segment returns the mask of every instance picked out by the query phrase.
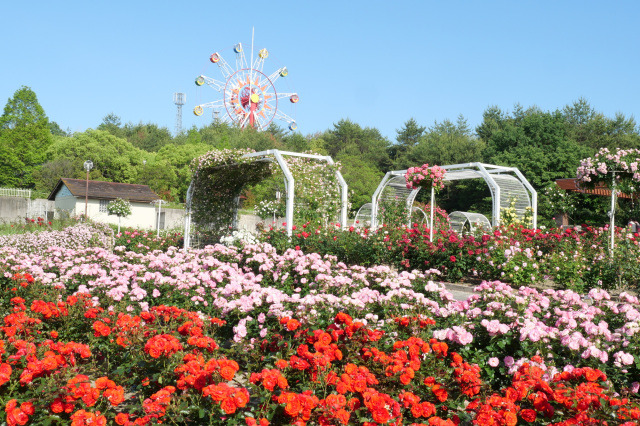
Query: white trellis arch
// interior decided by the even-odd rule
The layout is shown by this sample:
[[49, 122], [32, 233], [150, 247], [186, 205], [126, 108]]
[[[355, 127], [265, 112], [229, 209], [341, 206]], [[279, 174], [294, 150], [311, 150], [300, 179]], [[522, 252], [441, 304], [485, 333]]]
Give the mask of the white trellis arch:
[[[286, 201], [286, 229], [288, 237], [292, 235], [293, 227], [295, 180], [284, 158], [286, 156], [307, 158], [325, 162], [329, 165], [335, 165], [332, 157], [318, 155], [275, 150], [275, 149], [246, 154], [241, 158], [252, 158], [256, 162], [269, 162], [276, 161], [284, 174], [284, 178]], [[189, 248], [191, 245], [191, 214], [192, 200], [194, 189], [194, 181], [192, 180], [188, 189], [186, 199], [186, 209], [184, 239], [184, 248]], [[340, 223], [343, 228], [347, 225], [348, 193], [348, 187], [340, 171], [336, 169], [335, 172], [341, 191]], [[236, 197], [235, 203], [236, 207], [234, 212], [233, 227], [237, 224], [239, 197]]]
[[[448, 181], [482, 178], [487, 184], [492, 194], [492, 226], [498, 226], [500, 222], [500, 216], [501, 208], [509, 206], [512, 200], [515, 200], [515, 209], [519, 217], [523, 217], [527, 207], [531, 207], [533, 212], [533, 228], [537, 228], [537, 192], [517, 168], [472, 162], [461, 164], [440, 166], [447, 171], [443, 180]], [[419, 189], [412, 190], [407, 188], [405, 178], [406, 170], [387, 172], [377, 188], [372, 198], [370, 218], [372, 228], [376, 228], [378, 224], [378, 214], [380, 203], [386, 201], [405, 202], [408, 209], [412, 206]], [[431, 201], [430, 223], [433, 223], [435, 195], [432, 189]]]
[[491, 229], [491, 224], [485, 216], [479, 213], [463, 212], [457, 211], [448, 214], [451, 228], [459, 234], [463, 234], [466, 226], [469, 228], [469, 232], [474, 233], [479, 229]]

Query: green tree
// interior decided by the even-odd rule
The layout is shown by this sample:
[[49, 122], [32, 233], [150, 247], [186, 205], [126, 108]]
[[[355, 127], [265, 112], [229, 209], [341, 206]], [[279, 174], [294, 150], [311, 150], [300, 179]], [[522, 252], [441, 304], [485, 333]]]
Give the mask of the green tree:
[[535, 107], [525, 110], [517, 105], [512, 114], [506, 114], [496, 107], [491, 107], [484, 113], [483, 121], [476, 131], [487, 145], [484, 154], [487, 163], [517, 167], [538, 190], [556, 179], [570, 177], [574, 177], [576, 166], [582, 158], [588, 157], [592, 150], [577, 143], [568, 136], [565, 118], [561, 112], [544, 112]]
[[29, 87], [23, 86], [15, 92], [13, 97], [9, 99], [0, 118], [0, 185], [18, 187], [33, 187], [34, 183], [32, 173], [45, 161], [47, 149], [51, 143], [52, 138], [49, 128], [49, 121], [34, 92]]
[[394, 161], [398, 161], [399, 158], [405, 155], [410, 150], [418, 144], [426, 130], [426, 126], [420, 126], [414, 118], [410, 118], [404, 125], [402, 129], [397, 130], [397, 138], [396, 136], [397, 143], [389, 147], [389, 152], [390, 158]]
[[567, 136], [578, 144], [586, 146], [596, 150], [604, 147], [612, 149], [619, 148], [640, 148], [640, 134], [633, 116], [628, 118], [622, 113], [617, 113], [614, 118], [609, 118], [593, 109], [583, 97], [571, 104], [564, 107], [561, 112], [566, 121], [567, 131]]
[[51, 192], [55, 187], [60, 178], [85, 178], [86, 173], [83, 169], [83, 160], [76, 158], [59, 158], [47, 162], [33, 172], [35, 187], [38, 191]]
[[378, 129], [369, 127], [363, 128], [359, 125], [349, 120], [342, 119], [335, 125], [333, 129], [327, 131], [322, 137], [324, 143], [324, 147], [327, 153], [335, 159], [341, 152], [352, 155], [358, 155], [365, 161], [373, 165], [380, 171], [386, 171], [391, 167], [391, 162], [387, 150], [391, 144], [386, 138], [382, 136]]
[[373, 165], [367, 162], [357, 155], [351, 155], [347, 153], [341, 153], [337, 159], [342, 165], [341, 172], [348, 186], [350, 194], [349, 199], [351, 206], [351, 211], [356, 212], [364, 203], [370, 203], [372, 196], [381, 180], [384, 174]]
[[150, 123], [145, 124], [140, 123], [136, 125], [128, 124], [124, 126], [124, 133], [128, 141], [134, 146], [149, 152], [156, 152], [164, 146], [173, 142], [172, 136], [169, 130], [165, 127], [159, 127], [158, 125]]
[[69, 130], [66, 131], [62, 129], [59, 125], [59, 124], [54, 121], [50, 121], [49, 123], [49, 127], [50, 133], [54, 136], [71, 136], [71, 134]]
[[102, 130], [108, 132], [114, 136], [122, 138], [126, 138], [126, 132], [122, 125], [121, 118], [112, 112], [103, 117], [103, 121], [97, 126], [97, 130]]
[[481, 161], [484, 148], [484, 142], [473, 136], [466, 119], [460, 115], [455, 123], [447, 119], [439, 123], [435, 122], [428, 130], [414, 147], [408, 150], [407, 154], [398, 159], [395, 164], [396, 168], [402, 169], [427, 163], [433, 165], [446, 165]]
[[143, 166], [143, 161], [148, 154], [134, 146], [123, 138], [119, 138], [105, 131], [91, 129], [81, 133], [76, 133], [71, 138], [57, 137], [46, 154], [52, 161], [64, 158], [81, 163], [87, 160], [93, 161], [95, 167], [91, 172], [91, 178], [101, 180], [125, 183], [135, 183], [138, 179], [138, 174]]
[[[185, 202], [186, 193], [192, 177], [190, 172], [189, 165], [193, 159], [211, 150], [211, 147], [203, 143], [194, 143], [196, 144], [173, 145], [174, 144], [167, 145], [160, 149], [155, 158], [156, 165], [165, 164], [170, 168], [174, 176], [167, 187], [156, 186], [151, 187], [163, 194], [168, 190], [171, 194], [172, 198], [179, 200], [181, 202]], [[160, 171], [155, 171], [156, 176], [160, 176]], [[150, 164], [151, 168], [153, 170], [154, 164]], [[144, 182], [151, 185], [151, 179], [149, 183]], [[168, 174], [168, 171], [163, 172]]]

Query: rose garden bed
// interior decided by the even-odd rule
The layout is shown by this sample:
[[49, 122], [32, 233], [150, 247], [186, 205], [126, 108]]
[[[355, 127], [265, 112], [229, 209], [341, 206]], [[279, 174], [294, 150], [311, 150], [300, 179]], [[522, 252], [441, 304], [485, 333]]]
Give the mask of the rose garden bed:
[[636, 297], [622, 292], [615, 301], [605, 290], [595, 289], [584, 295], [568, 290], [515, 288], [498, 281], [484, 281], [466, 302], [455, 301], [438, 280], [439, 271], [395, 271], [385, 266], [349, 266], [335, 258], [288, 248], [279, 254], [270, 244], [251, 244], [240, 247], [213, 246], [186, 252], [176, 249], [149, 251], [139, 235], [122, 234], [135, 242], [136, 253], [118, 245], [113, 252], [102, 247], [56, 247], [35, 252], [6, 247], [0, 249], [2, 323], [0, 327], [0, 411], [7, 424], [360, 424], [496, 425], [537, 424], [639, 424], [640, 303]]

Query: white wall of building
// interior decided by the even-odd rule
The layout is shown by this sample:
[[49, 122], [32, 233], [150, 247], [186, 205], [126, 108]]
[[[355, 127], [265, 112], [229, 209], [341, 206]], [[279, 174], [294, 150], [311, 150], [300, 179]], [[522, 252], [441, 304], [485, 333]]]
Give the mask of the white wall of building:
[[[156, 229], [157, 211], [155, 205], [147, 203], [141, 203], [131, 202], [131, 216], [121, 218], [120, 227], [129, 227], [145, 229]], [[118, 217], [114, 215], [110, 215], [106, 212], [100, 212], [100, 200], [93, 199], [89, 199], [87, 205], [87, 214], [90, 219], [97, 222], [109, 223], [118, 225]], [[85, 200], [77, 199], [73, 215], [84, 215], [85, 211]]]

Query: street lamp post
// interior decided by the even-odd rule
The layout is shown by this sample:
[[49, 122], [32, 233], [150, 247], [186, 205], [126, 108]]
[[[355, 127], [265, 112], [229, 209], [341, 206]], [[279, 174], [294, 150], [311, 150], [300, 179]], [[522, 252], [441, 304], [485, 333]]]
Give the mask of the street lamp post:
[[88, 218], [88, 191], [89, 173], [90, 171], [93, 167], [93, 162], [90, 160], [88, 160], [84, 162], [84, 168], [86, 171], [86, 182], [85, 203], [85, 222]]

